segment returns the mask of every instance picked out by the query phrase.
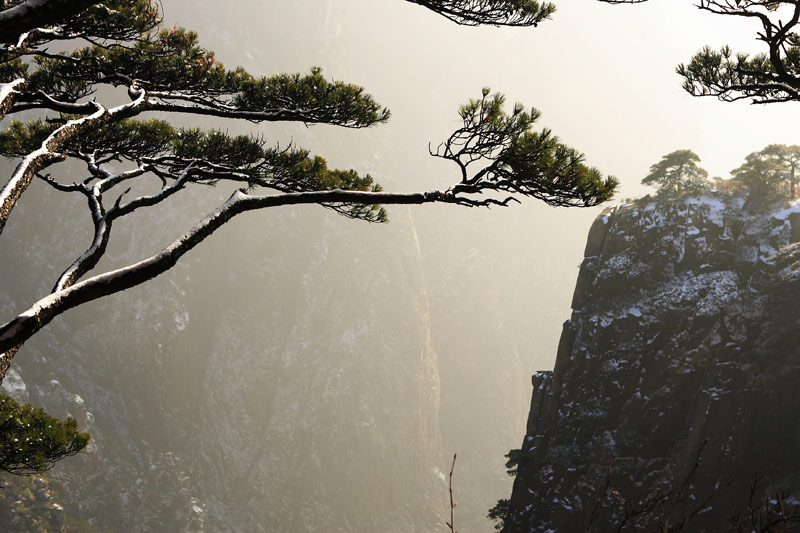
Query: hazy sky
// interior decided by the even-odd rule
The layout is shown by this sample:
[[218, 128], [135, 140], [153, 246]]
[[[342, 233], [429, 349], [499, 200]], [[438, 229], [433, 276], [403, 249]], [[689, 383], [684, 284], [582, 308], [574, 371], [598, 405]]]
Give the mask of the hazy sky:
[[[332, 165], [370, 172], [389, 190], [447, 188], [456, 178], [455, 167], [427, 156], [428, 143], [441, 141], [458, 125], [457, 106], [487, 86], [542, 112], [540, 124], [553, 129], [564, 141], [586, 154], [588, 162], [621, 179], [620, 199], [648, 192], [639, 182], [662, 155], [683, 147], [695, 150], [712, 176], [726, 176], [749, 153], [771, 143], [799, 143], [792, 127], [800, 117], [796, 104], [751, 105], [690, 97], [683, 90], [674, 68], [703, 46], [729, 43], [737, 50], [757, 50], [754, 22], [701, 13], [689, 1], [656, 0], [640, 5], [608, 5], [592, 0], [557, 1], [558, 13], [537, 28], [460, 27], [426, 9], [400, 0], [308, 0], [276, 1], [231, 0], [223, 7], [207, 0], [186, 3], [164, 2], [167, 21], [199, 30], [202, 42], [228, 66], [240, 64], [254, 73], [298, 72], [318, 64], [330, 78], [358, 83], [394, 113], [390, 123], [365, 130], [344, 130], [327, 126], [263, 125], [257, 129], [269, 139], [295, 142], [327, 158]], [[476, 263], [502, 276], [519, 279], [519, 291], [526, 303], [521, 310], [537, 328], [533, 367], [548, 367], [554, 358], [561, 322], [569, 317], [569, 303], [588, 228], [599, 210], [552, 209], [531, 200], [521, 206], [491, 212], [455, 209], [443, 206], [412, 209], [420, 225], [422, 247], [435, 245], [441, 234], [428, 231], [443, 217], [464, 229], [447, 234], [447, 238], [461, 239], [464, 255], [474, 253]], [[490, 232], [491, 238], [474, 236], [471, 227]], [[237, 131], [244, 126], [232, 123], [223, 125]]]

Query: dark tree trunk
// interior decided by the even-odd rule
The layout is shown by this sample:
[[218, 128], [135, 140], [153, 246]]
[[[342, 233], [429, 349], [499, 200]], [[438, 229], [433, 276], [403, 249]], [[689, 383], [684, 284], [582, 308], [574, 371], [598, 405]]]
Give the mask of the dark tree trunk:
[[94, 4], [98, 3], [98, 0], [27, 0], [0, 13], [0, 41], [7, 43], [15, 43], [22, 34], [35, 28], [45, 26], [64, 21], [79, 13]]

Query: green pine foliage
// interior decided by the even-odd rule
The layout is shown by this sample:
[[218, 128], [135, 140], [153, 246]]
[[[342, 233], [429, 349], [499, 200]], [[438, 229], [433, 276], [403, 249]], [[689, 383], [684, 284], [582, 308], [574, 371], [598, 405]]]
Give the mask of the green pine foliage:
[[[92, 42], [119, 41], [132, 40], [156, 27], [162, 21], [158, 3], [152, 0], [104, 0], [88, 7], [76, 15], [60, 21], [56, 32], [48, 31], [52, 28], [38, 28], [26, 33], [21, 42], [13, 42], [14, 46], [0, 50], [0, 59], [8, 60], [26, 54], [36, 47], [55, 41], [64, 41], [72, 39], [82, 39]], [[24, 0], [15, 0], [0, 3], [0, 11], [21, 3]]]
[[745, 206], [750, 211], [760, 211], [777, 202], [785, 201], [796, 197], [797, 166], [800, 161], [800, 147], [775, 144], [771, 144], [758, 152], [754, 152], [746, 156], [745, 161], [742, 165], [731, 171], [733, 180], [743, 185], [747, 191], [747, 200]]
[[520, 462], [521, 462], [525, 459], [526, 455], [521, 449], [512, 449], [504, 456], [508, 459], [505, 465], [509, 476], [516, 476]]
[[0, 83], [4, 83], [9, 82], [15, 79], [25, 77], [29, 68], [28, 65], [18, 58], [3, 62], [0, 62]]
[[693, 151], [685, 149], [675, 151], [664, 156], [661, 160], [650, 167], [650, 173], [640, 183], [657, 187], [657, 196], [667, 199], [673, 199], [702, 193], [709, 187], [708, 172], [698, 165], [700, 158]]
[[234, 97], [233, 104], [241, 110], [272, 108], [301, 109], [318, 117], [324, 117], [325, 122], [338, 125], [356, 127], [366, 126], [386, 122], [390, 117], [390, 111], [382, 107], [360, 87], [342, 82], [330, 82], [323, 77], [320, 67], [312, 67], [308, 75], [294, 74], [281, 74], [269, 77], [251, 78], [244, 82], [239, 93]]
[[129, 40], [134, 39], [156, 27], [161, 21], [161, 14], [159, 10], [159, 3], [152, 0], [104, 0], [92, 6], [78, 16], [74, 17], [63, 26], [67, 34], [87, 36], [93, 39], [114, 40]]
[[649, 174], [642, 180], [643, 184], [658, 187], [656, 197], [663, 200], [672, 201], [688, 196], [706, 193], [734, 195], [744, 199], [743, 209], [747, 212], [758, 212], [797, 197], [800, 192], [797, 186], [800, 163], [800, 146], [796, 145], [770, 144], [761, 150], [747, 155], [743, 164], [731, 171], [731, 180], [714, 179], [713, 185], [708, 178], [708, 173], [698, 165], [700, 158], [690, 150], [679, 150], [666, 155], [657, 163], [651, 166]]
[[90, 439], [90, 435], [79, 431], [75, 419], [69, 418], [63, 422], [49, 415], [42, 409], [26, 404], [21, 405], [9, 397], [0, 394], [0, 470], [17, 475], [28, 475], [45, 471], [52, 467], [59, 460], [76, 454], [86, 447]]
[[[390, 114], [359, 86], [326, 79], [316, 66], [306, 74], [283, 74], [255, 77], [240, 67], [230, 70], [215, 59], [214, 53], [201, 47], [197, 33], [183, 28], [159, 29], [160, 13], [155, 3], [144, 0], [129, 1], [119, 0], [93, 6], [60, 27], [62, 36], [80, 36], [90, 44], [69, 52], [39, 54], [38, 50], [53, 34], [30, 37], [16, 52], [33, 57], [29, 64], [7, 54], [0, 66], [0, 81], [25, 78], [25, 91], [17, 97], [13, 111], [52, 107], [63, 114], [25, 123], [12, 121], [0, 135], [0, 153], [8, 157], [23, 157], [37, 148], [58, 128], [85, 115], [67, 114], [73, 110], [88, 114], [97, 110], [83, 99], [95, 96], [102, 85], [122, 86], [147, 92], [148, 100], [135, 114], [147, 110], [218, 115], [250, 120], [291, 120], [358, 128], [388, 121]], [[177, 129], [164, 120], [140, 120], [123, 116], [76, 135], [63, 135], [62, 156], [86, 160], [90, 154], [99, 166], [114, 158], [145, 166], [165, 181], [175, 180], [188, 165], [196, 166], [187, 182], [215, 184], [221, 179], [245, 182], [249, 191], [261, 186], [285, 193], [334, 189], [380, 191], [369, 176], [359, 177], [353, 170], [335, 171], [328, 168], [323, 158], [310, 158], [307, 151], [293, 148], [265, 148], [263, 139], [247, 136], [230, 137], [226, 132]], [[378, 206], [325, 205], [346, 216], [380, 223], [386, 220], [386, 212]]]
[[556, 10], [555, 5], [548, 2], [538, 2], [534, 0], [408, 0], [408, 1], [425, 7], [461, 25], [474, 26], [485, 24], [501, 26], [537, 26], [539, 22], [549, 18]]
[[[458, 110], [463, 124], [448, 140], [441, 144], [434, 155], [456, 162], [462, 169], [462, 183], [451, 188], [454, 193], [485, 192], [493, 191], [533, 197], [555, 206], [593, 206], [608, 200], [612, 197], [619, 182], [613, 177], [604, 177], [598, 169], [585, 165], [583, 155], [562, 143], [547, 128], [539, 132], [531, 131], [541, 112], [533, 108], [526, 110], [522, 104], [516, 103], [509, 115], [505, 110], [505, 97], [500, 93], [491, 94], [490, 88], [483, 88], [481, 99], [471, 99]], [[482, 167], [471, 176], [468, 168], [481, 161]]]
[[792, 30], [798, 22], [797, 0], [738, 0], [734, 2], [700, 2], [698, 8], [717, 14], [742, 17], [759, 22], [763, 26], [756, 39], [765, 43], [768, 52], [752, 54], [748, 53], [734, 53], [728, 45], [717, 50], [705, 46], [686, 64], [679, 65], [677, 71], [684, 79], [683, 88], [693, 96], [713, 96], [725, 101], [748, 99], [755, 103], [768, 103], [792, 101], [800, 99], [797, 87], [800, 79], [800, 36]]
[[[286, 183], [297, 183], [302, 187], [309, 187], [319, 190], [333, 190], [337, 189], [375, 192], [379, 192], [383, 190], [379, 184], [375, 183], [369, 174], [362, 176], [352, 170], [346, 170], [328, 169], [326, 160], [318, 156], [312, 158], [306, 157], [297, 164], [287, 169], [282, 181]], [[370, 222], [383, 223], [388, 222], [388, 214], [383, 207], [372, 204], [339, 203], [326, 206], [340, 214], [349, 218], [365, 220]]]
[[505, 518], [507, 517], [510, 506], [510, 499], [500, 499], [493, 508], [490, 509], [487, 515], [488, 519], [495, 521], [494, 529], [498, 531], [502, 530], [505, 526]]
[[[683, 88], [694, 96], [716, 96], [725, 101], [730, 101], [749, 98], [758, 103], [766, 103], [795, 100], [798, 95], [792, 88], [775, 82], [778, 76], [775, 70], [775, 65], [768, 55], [762, 53], [751, 55], [744, 53], [734, 54], [730, 47], [724, 46], [718, 51], [704, 46], [688, 63], [679, 65], [677, 71], [684, 79]], [[795, 34], [787, 43], [786, 53], [782, 63], [793, 77], [800, 76], [800, 42]]]
[[359, 86], [342, 82], [328, 81], [317, 66], [307, 74], [281, 74], [256, 78], [240, 67], [230, 70], [215, 59], [214, 53], [199, 46], [197, 33], [180, 27], [142, 35], [129, 47], [111, 47], [95, 45], [78, 49], [61, 57], [36, 57], [37, 68], [30, 76], [30, 90], [40, 90], [64, 102], [74, 102], [95, 92], [97, 83], [118, 86], [136, 85], [151, 93], [163, 93], [162, 97], [198, 103], [222, 113], [226, 111], [302, 111], [304, 122], [319, 122], [348, 127], [364, 127], [387, 121], [390, 116], [389, 110], [382, 107]]
[[767, 160], [776, 166], [775, 175], [768, 178], [774, 185], [778, 193], [791, 199], [797, 198], [798, 167], [800, 164], [800, 146], [796, 145], [770, 144], [763, 149], [758, 153], [760, 158]]
[[592, 206], [611, 199], [618, 183], [615, 178], [605, 178], [598, 169], [584, 164], [584, 155], [561, 143], [547, 128], [540, 132], [526, 132], [514, 139], [507, 150], [499, 159], [498, 175], [503, 174], [506, 169], [510, 171], [509, 175], [515, 175], [520, 191], [554, 205]]
[[[719, 50], [706, 46], [694, 55], [689, 62], [676, 67], [678, 74], [683, 77], [683, 88], [693, 96], [710, 96], [725, 101], [749, 100], [753, 103], [770, 103], [796, 101], [800, 100], [800, 34], [794, 31], [800, 21], [800, 5], [797, 0], [703, 0], [695, 4], [699, 10], [727, 18], [740, 17], [760, 26], [754, 38], [763, 44], [764, 53], [734, 53], [730, 46], [722, 46]], [[610, 4], [635, 4], [647, 2], [649, 0], [598, 0]]]
[[37, 59], [38, 70], [32, 77], [32, 86], [51, 92], [58, 92], [56, 83], [66, 80], [80, 81], [86, 94], [90, 94], [93, 85], [99, 83], [128, 86], [133, 79], [144, 88], [154, 91], [170, 91], [217, 95], [237, 92], [244, 80], [252, 78], [242, 68], [228, 70], [214, 59], [214, 53], [198, 46], [198, 33], [178, 28], [140, 35], [130, 46], [121, 47], [91, 46], [79, 48], [70, 54], [63, 54], [70, 59], [42, 57]]
[[[130, 160], [161, 154], [168, 151], [176, 135], [176, 129], [165, 121], [153, 119], [140, 121], [131, 119], [109, 124], [103, 128], [91, 131], [80, 137], [70, 139], [63, 148], [65, 152], [76, 157], [81, 153], [89, 153], [96, 152], [96, 156], [101, 159], [114, 155]], [[24, 122], [12, 121], [5, 131], [0, 132], [0, 154], [6, 157], [23, 157], [40, 146], [49, 135], [68, 120], [76, 117], [68, 115], [45, 122], [40, 120]]]

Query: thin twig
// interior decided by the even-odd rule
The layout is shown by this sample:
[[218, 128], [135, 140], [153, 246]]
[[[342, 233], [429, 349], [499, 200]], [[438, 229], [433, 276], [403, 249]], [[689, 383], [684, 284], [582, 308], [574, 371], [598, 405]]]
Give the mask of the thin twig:
[[454, 454], [450, 472], [449, 477], [449, 485], [450, 507], [450, 521], [444, 524], [449, 527], [451, 533], [456, 533], [454, 525], [454, 511], [456, 504], [453, 497], [453, 477], [454, 467], [457, 455], [458, 454]]

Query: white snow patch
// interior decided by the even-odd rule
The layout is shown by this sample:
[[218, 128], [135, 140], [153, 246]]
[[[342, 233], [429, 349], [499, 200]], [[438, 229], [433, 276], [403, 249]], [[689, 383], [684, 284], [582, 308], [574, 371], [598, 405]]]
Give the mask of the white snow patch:
[[713, 388], [704, 389], [703, 392], [707, 394], [711, 400], [719, 400], [721, 394], [725, 392], [723, 389], [712, 387]]
[[759, 252], [763, 262], [770, 264], [774, 264], [773, 256], [774, 256], [779, 252], [775, 248], [770, 245], [765, 243], [760, 246]]
[[179, 331], [183, 331], [187, 326], [189, 322], [190, 318], [189, 313], [185, 311], [179, 314], [177, 313], [175, 314], [174, 319], [176, 327]]
[[0, 83], [0, 103], [5, 101], [12, 92], [16, 90], [17, 87], [25, 82], [25, 78], [19, 78], [7, 83]]
[[9, 368], [3, 382], [2, 387], [6, 394], [18, 401], [24, 401], [28, 399], [28, 394], [26, 385], [19, 374], [13, 369], [13, 368]]
[[707, 197], [701, 197], [697, 199], [702, 201], [702, 207], [705, 207], [704, 213], [707, 219], [715, 225], [719, 227], [724, 227], [724, 213], [726, 209], [726, 204], [717, 198]]
[[687, 305], [694, 302], [696, 316], [711, 316], [720, 312], [725, 306], [738, 300], [737, 273], [730, 271], [718, 271], [699, 274], [695, 276], [688, 275], [671, 283], [669, 288], [655, 298], [653, 303], [659, 306], [668, 307], [675, 307]]
[[777, 219], [784, 220], [788, 219], [789, 215], [796, 212], [800, 212], [800, 199], [797, 199], [791, 204], [785, 208], [771, 215], [772, 217]]
[[350, 346], [354, 346], [356, 342], [357, 335], [355, 331], [351, 330], [345, 330], [342, 334], [340, 341], [342, 345]]

